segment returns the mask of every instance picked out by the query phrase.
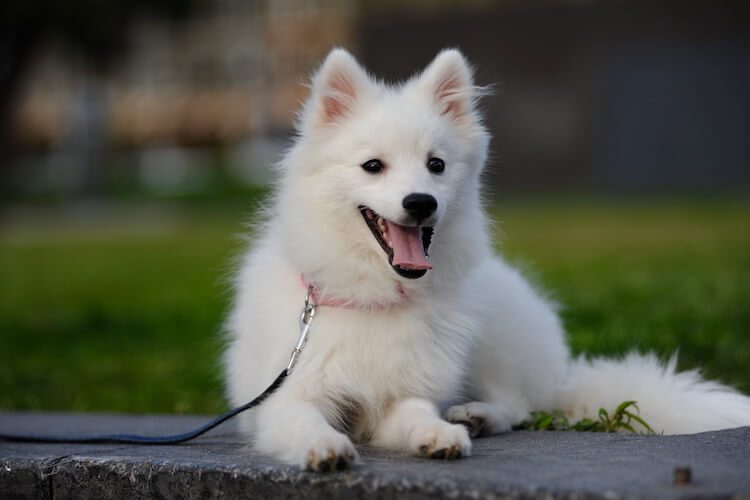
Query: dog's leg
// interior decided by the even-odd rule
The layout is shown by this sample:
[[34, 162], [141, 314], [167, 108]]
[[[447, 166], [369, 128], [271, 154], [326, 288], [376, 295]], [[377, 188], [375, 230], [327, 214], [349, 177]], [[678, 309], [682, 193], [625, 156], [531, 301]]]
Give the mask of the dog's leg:
[[260, 451], [306, 469], [320, 472], [345, 469], [359, 460], [356, 450], [348, 437], [335, 429], [328, 423], [320, 410], [312, 403], [294, 398], [289, 392], [281, 390], [258, 409], [255, 446]]
[[507, 398], [501, 401], [482, 402], [476, 401], [450, 407], [445, 413], [445, 418], [451, 423], [462, 424], [468, 428], [471, 437], [486, 436], [508, 431], [528, 416], [528, 406], [523, 402]]
[[418, 455], [431, 458], [448, 459], [454, 459], [464, 456], [468, 456], [471, 452], [471, 442], [466, 428], [462, 425], [451, 424], [440, 418], [435, 405], [426, 400], [414, 398], [401, 401], [393, 405], [389, 412], [376, 428], [372, 441], [372, 445], [393, 449], [405, 450]]
[[449, 421], [466, 425], [472, 436], [489, 435], [507, 431], [527, 418], [530, 410], [545, 410], [554, 409], [557, 385], [566, 378], [568, 369], [568, 353], [561, 322], [552, 305], [529, 284], [522, 274], [499, 258], [488, 260], [475, 268], [470, 277], [471, 288], [469, 292], [474, 304], [482, 304], [481, 325], [477, 332], [462, 392], [474, 401], [449, 408], [444, 417]]

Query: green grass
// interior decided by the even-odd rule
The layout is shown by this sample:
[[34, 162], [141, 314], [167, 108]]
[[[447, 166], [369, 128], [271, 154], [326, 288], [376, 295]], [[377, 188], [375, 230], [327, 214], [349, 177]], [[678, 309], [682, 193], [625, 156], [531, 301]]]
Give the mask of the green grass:
[[[224, 407], [218, 359], [221, 352], [220, 325], [229, 301], [227, 278], [233, 258], [243, 246], [237, 238], [250, 205], [216, 206], [201, 202], [192, 208], [176, 206], [151, 210], [126, 205], [115, 211], [91, 210], [87, 219], [56, 212], [53, 207], [6, 216], [0, 230], [0, 408], [144, 412], [216, 412]], [[494, 209], [503, 233], [501, 248], [560, 303], [574, 351], [616, 355], [632, 348], [655, 351], [664, 357], [679, 348], [682, 367], [703, 367], [706, 373], [750, 392], [750, 204], [739, 202], [651, 203], [515, 203]]]
[[653, 429], [640, 415], [640, 410], [636, 401], [625, 401], [609, 412], [604, 408], [600, 408], [596, 419], [584, 418], [576, 422], [570, 422], [562, 410], [556, 410], [552, 412], [542, 411], [532, 411], [528, 419], [515, 427], [532, 431], [565, 431], [614, 433], [620, 431], [625, 431], [633, 433], [656, 434]]
[[701, 367], [707, 375], [735, 385], [750, 393], [750, 204], [737, 202], [709, 203], [689, 204], [597, 205], [512, 207], [505, 218], [499, 210], [499, 218], [508, 221], [502, 228], [510, 258], [530, 270], [537, 282], [543, 284], [563, 306], [562, 312], [573, 349], [576, 353], [617, 354], [629, 349], [651, 350], [665, 357], [679, 349], [681, 368]]

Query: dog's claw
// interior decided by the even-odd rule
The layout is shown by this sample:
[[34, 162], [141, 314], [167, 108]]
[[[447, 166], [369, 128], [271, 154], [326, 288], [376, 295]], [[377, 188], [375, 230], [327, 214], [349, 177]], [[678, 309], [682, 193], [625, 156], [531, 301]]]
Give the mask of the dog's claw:
[[445, 458], [449, 460], [461, 458], [462, 454], [460, 449], [457, 445], [453, 445], [448, 451]]
[[424, 445], [419, 448], [419, 451], [421, 455], [431, 459], [448, 460], [454, 460], [462, 457], [462, 453], [459, 445], [455, 444], [445, 448], [433, 449], [434, 446]]
[[462, 454], [459, 447], [457, 445], [453, 445], [447, 448], [443, 448], [430, 452], [425, 452], [429, 459], [453, 460], [461, 458]]
[[317, 463], [317, 470], [321, 472], [326, 472], [330, 471], [330, 462], [327, 460], [323, 460]]
[[463, 426], [457, 425], [447, 425], [444, 421], [443, 423], [433, 427], [428, 427], [415, 437], [414, 449], [418, 455], [431, 459], [454, 460], [471, 454], [471, 443], [467, 431]]
[[484, 434], [488, 423], [484, 417], [472, 414], [469, 410], [461, 406], [457, 406], [448, 410], [446, 418], [449, 422], [465, 426], [468, 431], [471, 438], [475, 438]]
[[468, 432], [469, 430], [470, 437], [475, 438], [482, 435], [486, 426], [486, 422], [484, 418], [476, 417], [471, 416], [468, 421], [454, 422], [456, 423], [460, 423], [467, 427]]
[[310, 451], [308, 455], [307, 465], [306, 469], [315, 472], [329, 472], [345, 470], [349, 468], [355, 461], [355, 457], [350, 453], [340, 455], [330, 449], [325, 457], [326, 458], [319, 459], [314, 451]]

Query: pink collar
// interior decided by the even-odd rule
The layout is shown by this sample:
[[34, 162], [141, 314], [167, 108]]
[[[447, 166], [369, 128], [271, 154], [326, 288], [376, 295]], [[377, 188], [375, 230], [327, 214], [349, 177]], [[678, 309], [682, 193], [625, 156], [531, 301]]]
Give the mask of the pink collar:
[[400, 282], [396, 282], [399, 295], [399, 300], [384, 302], [363, 303], [355, 299], [347, 299], [325, 296], [315, 284], [308, 281], [304, 275], [300, 275], [302, 285], [306, 288], [311, 288], [310, 297], [314, 305], [321, 306], [351, 309], [362, 309], [381, 310], [393, 308], [403, 305], [404, 301], [408, 299], [408, 297]]

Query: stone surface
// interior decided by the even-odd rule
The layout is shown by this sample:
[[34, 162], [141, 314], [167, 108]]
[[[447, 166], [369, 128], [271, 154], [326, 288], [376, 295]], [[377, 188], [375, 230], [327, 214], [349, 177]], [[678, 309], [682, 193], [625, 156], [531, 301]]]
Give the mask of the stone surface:
[[[0, 498], [188, 498], [230, 497], [275, 498], [436, 498], [750, 498], [750, 427], [686, 436], [651, 436], [558, 432], [518, 432], [476, 440], [472, 457], [450, 462], [425, 460], [361, 447], [363, 464], [350, 471], [324, 474], [307, 473], [255, 454], [228, 423], [191, 443], [173, 446], [93, 445], [53, 445], [0, 442]], [[150, 434], [175, 433], [203, 424], [208, 419], [196, 417], [5, 413], [0, 413], [0, 432], [71, 434], [109, 432], [126, 432]], [[685, 466], [691, 469], [692, 479], [689, 485], [673, 486], [674, 468]]]

